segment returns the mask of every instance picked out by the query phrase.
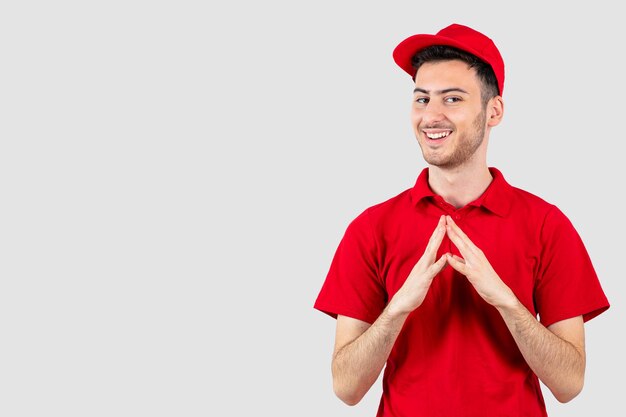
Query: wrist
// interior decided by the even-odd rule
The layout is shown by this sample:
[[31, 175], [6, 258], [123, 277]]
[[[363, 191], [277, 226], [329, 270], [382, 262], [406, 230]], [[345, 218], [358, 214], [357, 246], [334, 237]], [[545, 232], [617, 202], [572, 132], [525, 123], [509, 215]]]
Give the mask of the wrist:
[[388, 304], [385, 310], [386, 315], [392, 320], [404, 320], [411, 313], [402, 309], [395, 300], [393, 297], [392, 300]]
[[512, 312], [517, 310], [522, 304], [511, 290], [507, 297], [503, 298], [501, 301], [494, 305], [495, 308], [502, 313]]

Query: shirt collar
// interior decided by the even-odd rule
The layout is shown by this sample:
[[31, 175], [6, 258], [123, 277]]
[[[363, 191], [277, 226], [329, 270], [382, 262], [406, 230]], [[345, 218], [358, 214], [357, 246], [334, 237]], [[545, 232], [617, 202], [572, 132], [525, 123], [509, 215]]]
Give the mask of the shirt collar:
[[[490, 211], [501, 217], [505, 217], [509, 213], [511, 202], [510, 193], [513, 189], [505, 180], [501, 172], [496, 167], [488, 167], [493, 179], [483, 194], [473, 201], [468, 204], [473, 206], [484, 207]], [[430, 187], [428, 181], [428, 176], [429, 172], [428, 168], [424, 168], [420, 173], [413, 188], [410, 191], [411, 198], [414, 205], [417, 205], [423, 198], [432, 198], [436, 196]]]

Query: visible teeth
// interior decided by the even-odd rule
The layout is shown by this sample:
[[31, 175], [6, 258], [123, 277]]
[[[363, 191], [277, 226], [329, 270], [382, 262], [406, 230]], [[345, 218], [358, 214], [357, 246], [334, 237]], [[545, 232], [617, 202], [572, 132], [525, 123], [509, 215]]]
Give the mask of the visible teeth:
[[448, 130], [447, 132], [433, 133], [426, 133], [426, 136], [431, 139], [439, 139], [445, 137], [447, 137], [450, 133]]

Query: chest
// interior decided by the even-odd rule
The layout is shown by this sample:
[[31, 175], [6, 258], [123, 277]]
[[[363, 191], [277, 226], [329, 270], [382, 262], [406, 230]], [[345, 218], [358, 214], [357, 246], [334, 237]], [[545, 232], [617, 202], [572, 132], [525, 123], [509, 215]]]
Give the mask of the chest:
[[[541, 249], [537, 235], [539, 225], [519, 224], [526, 219], [505, 218], [482, 212], [479, 207], [475, 210], [456, 217], [455, 222], [474, 244], [481, 249], [500, 278], [508, 285], [527, 308], [534, 314], [533, 293], [539, 257]], [[414, 266], [423, 255], [429, 239], [437, 224], [440, 213], [418, 216], [388, 229], [381, 246], [380, 273], [383, 279], [390, 300], [405, 281]], [[439, 309], [449, 306], [458, 307], [469, 304], [482, 305], [482, 301], [464, 276], [448, 265], [434, 279], [426, 299], [425, 304], [436, 302]], [[464, 257], [446, 234], [437, 252], [437, 259], [447, 252]]]

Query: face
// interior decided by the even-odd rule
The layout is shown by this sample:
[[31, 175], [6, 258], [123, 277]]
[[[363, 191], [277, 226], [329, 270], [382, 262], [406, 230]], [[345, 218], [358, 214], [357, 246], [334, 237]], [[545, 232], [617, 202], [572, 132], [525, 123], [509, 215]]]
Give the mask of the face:
[[460, 166], [476, 156], [484, 156], [486, 152], [485, 134], [487, 126], [487, 113], [481, 101], [481, 84], [474, 71], [464, 62], [455, 60], [427, 63], [422, 65], [417, 71], [411, 116], [413, 128], [425, 160], [428, 164], [448, 169]]

